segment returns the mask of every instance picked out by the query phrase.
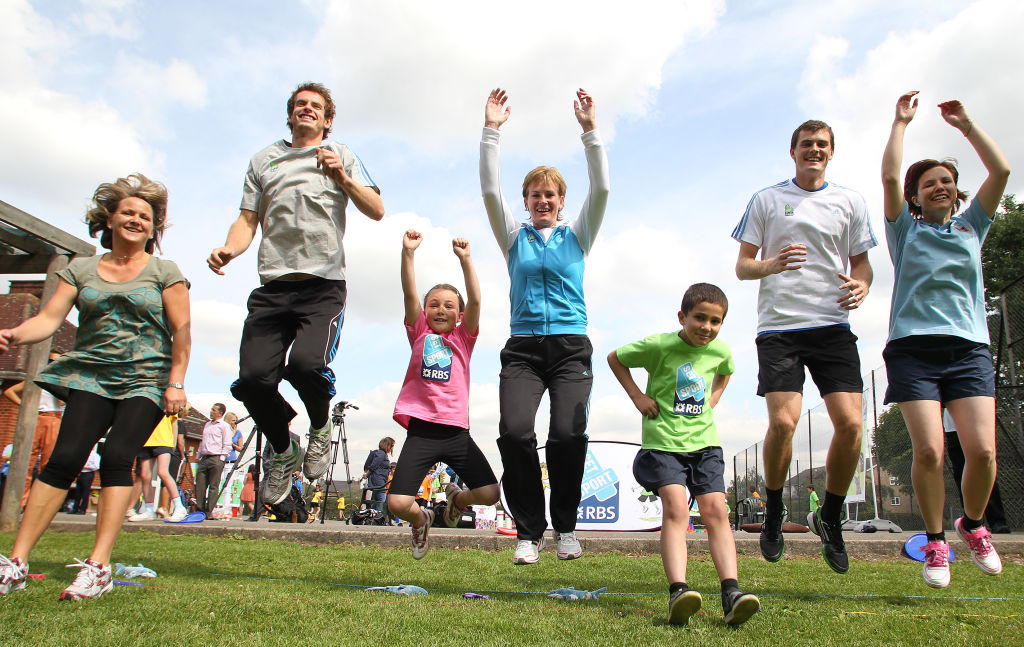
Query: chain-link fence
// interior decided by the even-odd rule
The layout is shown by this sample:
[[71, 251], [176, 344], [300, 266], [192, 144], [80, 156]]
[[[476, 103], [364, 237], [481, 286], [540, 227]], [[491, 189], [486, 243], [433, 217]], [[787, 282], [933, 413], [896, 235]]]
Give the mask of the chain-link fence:
[[[1012, 529], [1024, 529], [1024, 281], [1023, 277], [1008, 287], [990, 303], [989, 323], [997, 371], [996, 413], [997, 460], [998, 472], [996, 485], [1005, 515], [1005, 525]], [[864, 376], [863, 412], [865, 435], [865, 476], [862, 502], [849, 504], [850, 518], [855, 520], [884, 519], [894, 522], [905, 531], [924, 529], [911, 481], [912, 446], [902, 415], [896, 405], [883, 405], [887, 381], [885, 367], [880, 367]], [[809, 511], [810, 500], [807, 485], [813, 485], [819, 496], [824, 499], [825, 459], [834, 431], [823, 403], [806, 411], [800, 420], [794, 437], [792, 459], [783, 490], [783, 497], [791, 520], [802, 523]], [[762, 443], [756, 443], [733, 456], [734, 478], [727, 495], [735, 510], [737, 524], [760, 521], [760, 501], [750, 500], [750, 488], [764, 493]], [[957, 447], [951, 447], [946, 456], [944, 526], [950, 529], [954, 520], [962, 514], [962, 502], [950, 455]], [[990, 526], [1002, 525], [990, 510], [987, 520]]]

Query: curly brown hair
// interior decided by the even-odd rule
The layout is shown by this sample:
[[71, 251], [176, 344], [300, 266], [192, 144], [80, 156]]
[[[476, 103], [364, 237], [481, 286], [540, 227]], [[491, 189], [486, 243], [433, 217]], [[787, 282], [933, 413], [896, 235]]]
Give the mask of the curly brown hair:
[[92, 200], [94, 206], [87, 211], [85, 218], [91, 238], [99, 236], [101, 246], [106, 249], [112, 249], [112, 232], [108, 225], [108, 218], [115, 213], [121, 201], [130, 197], [136, 197], [149, 204], [153, 212], [153, 237], [146, 243], [145, 252], [152, 254], [155, 248], [161, 250], [160, 243], [166, 224], [168, 193], [164, 185], [149, 179], [141, 173], [135, 173], [111, 183], [102, 183], [95, 191]]
[[[307, 82], [298, 86], [291, 95], [287, 103], [287, 119], [286, 124], [291, 132], [292, 126], [290, 122], [291, 116], [294, 109], [297, 93], [304, 91], [314, 92], [321, 95], [324, 100], [324, 115], [326, 120], [332, 122], [336, 114], [336, 108], [329, 89], [322, 84], [314, 82]], [[324, 128], [322, 136], [326, 139], [331, 129], [330, 126]]]

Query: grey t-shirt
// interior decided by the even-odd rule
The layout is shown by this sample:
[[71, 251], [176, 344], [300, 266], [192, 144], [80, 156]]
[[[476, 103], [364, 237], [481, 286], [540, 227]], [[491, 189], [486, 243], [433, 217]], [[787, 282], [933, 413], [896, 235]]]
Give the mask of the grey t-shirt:
[[327, 140], [317, 147], [293, 148], [283, 139], [260, 151], [252, 157], [245, 179], [240, 207], [257, 213], [263, 231], [258, 253], [258, 269], [262, 285], [289, 273], [304, 273], [333, 280], [345, 279], [345, 262], [343, 240], [346, 224], [345, 213], [348, 197], [338, 184], [317, 167], [316, 149], [320, 147], [330, 148], [340, 156], [345, 170], [354, 181], [365, 186], [377, 188], [359, 158], [345, 145]]

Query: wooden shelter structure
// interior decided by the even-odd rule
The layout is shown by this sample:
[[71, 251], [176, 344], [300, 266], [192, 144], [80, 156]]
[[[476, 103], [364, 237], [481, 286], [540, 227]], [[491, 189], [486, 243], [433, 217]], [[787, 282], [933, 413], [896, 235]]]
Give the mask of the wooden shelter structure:
[[[0, 274], [46, 274], [41, 304], [45, 304], [55, 291], [58, 280], [56, 272], [66, 267], [72, 258], [80, 256], [93, 256], [96, 252], [95, 246], [0, 200]], [[29, 346], [24, 369], [24, 386], [5, 491], [0, 507], [0, 531], [10, 532], [17, 529], [20, 509], [20, 502], [23, 495], [37, 417], [40, 389], [33, 381], [47, 361], [51, 345], [51, 338]]]

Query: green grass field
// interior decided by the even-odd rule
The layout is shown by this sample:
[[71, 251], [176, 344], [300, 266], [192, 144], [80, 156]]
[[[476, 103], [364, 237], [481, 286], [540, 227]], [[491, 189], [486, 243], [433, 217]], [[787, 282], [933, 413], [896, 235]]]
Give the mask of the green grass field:
[[[84, 533], [46, 533], [33, 555], [30, 572], [46, 574], [45, 580], [30, 580], [28, 590], [0, 598], [0, 645], [49, 645], [348, 645], [371, 646], [432, 645], [657, 645], [677, 643], [700, 645], [942, 645], [1015, 645], [1024, 632], [1024, 566], [1007, 563], [1000, 577], [983, 576], [967, 559], [953, 563], [953, 585], [944, 591], [931, 590], [922, 582], [919, 564], [908, 560], [855, 561], [846, 576], [833, 575], [820, 559], [794, 559], [771, 565], [753, 557], [740, 559], [740, 585], [761, 597], [762, 611], [737, 630], [724, 626], [713, 565], [707, 557], [690, 560], [689, 584], [704, 594], [704, 608], [686, 628], [666, 625], [667, 589], [658, 556], [588, 555], [572, 562], [558, 562], [553, 552], [544, 552], [538, 565], [512, 567], [511, 552], [435, 550], [416, 563], [407, 551], [347, 546], [308, 546], [278, 541], [159, 535], [137, 531], [120, 536], [114, 560], [134, 564], [140, 561], [160, 574], [142, 587], [119, 586], [98, 601], [61, 604], [56, 597], [77, 572], [63, 566], [87, 555], [93, 535]], [[598, 601], [561, 602], [538, 593], [572, 585], [579, 589], [610, 588]], [[361, 587], [402, 583], [423, 586], [430, 595], [409, 597], [366, 591]], [[491, 594], [490, 600], [463, 599], [465, 590]], [[0, 534], [0, 550], [8, 550], [14, 537]]]

